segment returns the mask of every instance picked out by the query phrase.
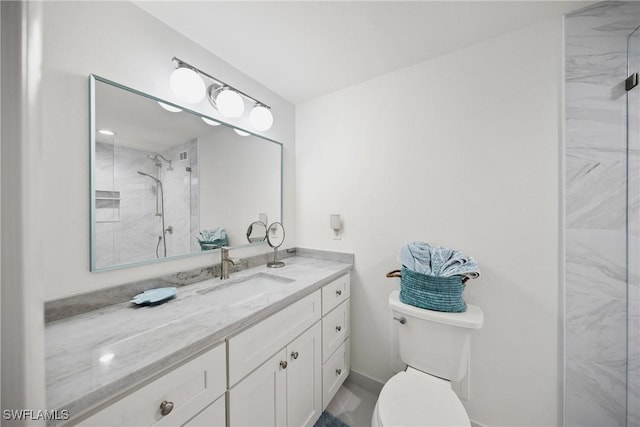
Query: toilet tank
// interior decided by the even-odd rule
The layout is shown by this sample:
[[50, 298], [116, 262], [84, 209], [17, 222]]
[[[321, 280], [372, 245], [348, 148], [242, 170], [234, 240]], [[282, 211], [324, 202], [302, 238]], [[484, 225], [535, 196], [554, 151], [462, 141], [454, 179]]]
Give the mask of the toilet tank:
[[470, 352], [470, 338], [473, 330], [481, 328], [483, 324], [483, 312], [479, 307], [468, 304], [465, 313], [450, 313], [427, 310], [402, 303], [399, 298], [399, 291], [393, 291], [389, 297], [389, 304], [394, 319], [393, 324], [396, 333], [399, 356], [402, 361], [413, 368], [450, 381], [458, 381], [464, 378], [467, 371]]

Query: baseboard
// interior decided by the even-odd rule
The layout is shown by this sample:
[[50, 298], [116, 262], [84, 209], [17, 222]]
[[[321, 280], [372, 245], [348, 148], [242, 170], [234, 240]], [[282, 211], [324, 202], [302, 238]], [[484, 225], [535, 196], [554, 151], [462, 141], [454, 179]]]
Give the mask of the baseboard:
[[359, 387], [377, 396], [379, 395], [384, 383], [377, 380], [359, 372], [355, 371], [351, 369], [350, 373], [346, 380], [346, 381]]

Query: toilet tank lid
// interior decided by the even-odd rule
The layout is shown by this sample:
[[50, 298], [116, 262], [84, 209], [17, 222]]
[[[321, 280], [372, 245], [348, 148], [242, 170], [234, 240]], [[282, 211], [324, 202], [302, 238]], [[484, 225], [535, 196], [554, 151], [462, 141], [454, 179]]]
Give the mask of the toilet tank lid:
[[434, 311], [421, 308], [402, 303], [399, 297], [399, 291], [396, 290], [389, 295], [389, 305], [392, 310], [406, 315], [447, 325], [472, 329], [480, 329], [483, 325], [483, 313], [480, 307], [473, 305], [467, 304], [467, 311], [460, 313], [454, 313]]

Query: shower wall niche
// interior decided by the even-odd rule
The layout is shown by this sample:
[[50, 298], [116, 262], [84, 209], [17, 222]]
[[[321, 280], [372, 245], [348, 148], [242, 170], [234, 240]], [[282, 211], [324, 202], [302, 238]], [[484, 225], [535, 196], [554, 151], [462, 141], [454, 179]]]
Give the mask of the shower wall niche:
[[[198, 142], [194, 140], [170, 148], [161, 152], [146, 151], [123, 146], [113, 143], [97, 142], [95, 146], [96, 202], [95, 210], [96, 226], [96, 264], [99, 268], [126, 263], [142, 262], [154, 258], [162, 258], [200, 250], [196, 237], [199, 231]], [[158, 158], [159, 154], [171, 162], [170, 163]], [[153, 177], [160, 181], [160, 185], [148, 176]], [[166, 255], [163, 251], [166, 242]], [[164, 229], [162, 225], [164, 214]]]

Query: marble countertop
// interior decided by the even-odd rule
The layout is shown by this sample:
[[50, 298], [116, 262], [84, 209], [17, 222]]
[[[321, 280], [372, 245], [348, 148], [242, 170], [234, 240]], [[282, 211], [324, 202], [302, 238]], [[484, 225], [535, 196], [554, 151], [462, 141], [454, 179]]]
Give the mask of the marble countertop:
[[[167, 303], [155, 306], [138, 307], [126, 302], [47, 324], [45, 330], [47, 408], [68, 411], [72, 418], [179, 363], [211, 347], [244, 328], [274, 313], [318, 289], [352, 269], [352, 264], [297, 256], [286, 259], [286, 267], [272, 270], [262, 266], [233, 273], [229, 280], [211, 279], [178, 288], [178, 296]], [[247, 298], [235, 298], [233, 306], [224, 300], [224, 292], [202, 292], [214, 287], [219, 288], [236, 285], [244, 279], [260, 273], [291, 279], [254, 297], [248, 288]]]

